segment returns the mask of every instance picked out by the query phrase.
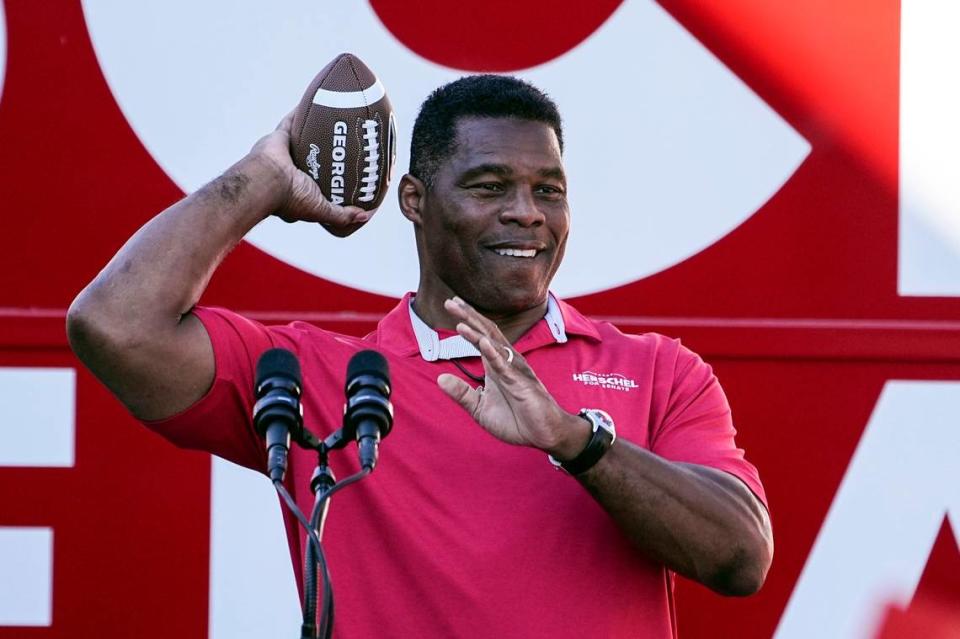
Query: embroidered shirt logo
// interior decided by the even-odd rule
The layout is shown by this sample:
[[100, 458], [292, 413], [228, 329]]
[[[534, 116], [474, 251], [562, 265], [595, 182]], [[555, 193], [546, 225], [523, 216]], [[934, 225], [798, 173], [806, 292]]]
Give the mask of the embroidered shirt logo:
[[590, 371], [583, 371], [585, 372], [573, 374], [573, 380], [580, 382], [587, 386], [597, 386], [601, 388], [628, 392], [634, 388], [638, 388], [636, 381], [618, 373], [597, 373]]

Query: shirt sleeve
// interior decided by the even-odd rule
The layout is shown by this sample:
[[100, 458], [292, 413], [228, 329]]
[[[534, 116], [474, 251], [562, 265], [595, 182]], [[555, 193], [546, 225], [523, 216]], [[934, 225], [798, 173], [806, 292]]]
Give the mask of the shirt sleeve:
[[693, 352], [677, 344], [672, 387], [661, 421], [651, 441], [651, 451], [671, 461], [694, 463], [725, 471], [737, 477], [767, 506], [766, 495], [755, 466], [746, 460], [743, 449], [737, 447], [735, 440], [736, 431], [727, 399], [711, 367]]
[[212, 343], [215, 361], [215, 374], [213, 384], [204, 396], [184, 411], [165, 419], [143, 422], [145, 426], [161, 435], [179, 447], [206, 451], [241, 465], [265, 473], [265, 458], [262, 441], [255, 432], [252, 419], [256, 362], [264, 351], [274, 347], [282, 347], [297, 352], [297, 343], [282, 327], [268, 327], [225, 309], [212, 307], [196, 307], [192, 312], [203, 324]]

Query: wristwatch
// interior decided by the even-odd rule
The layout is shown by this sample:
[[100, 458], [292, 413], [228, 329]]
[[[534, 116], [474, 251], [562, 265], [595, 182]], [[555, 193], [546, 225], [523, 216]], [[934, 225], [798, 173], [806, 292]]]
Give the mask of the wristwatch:
[[594, 409], [584, 408], [577, 414], [582, 418], [588, 421], [592, 426], [592, 436], [584, 450], [573, 459], [563, 462], [557, 460], [551, 455], [547, 456], [556, 469], [561, 469], [572, 475], [578, 475], [588, 470], [596, 464], [613, 444], [616, 438], [615, 424], [611, 416], [606, 412], [600, 409]]

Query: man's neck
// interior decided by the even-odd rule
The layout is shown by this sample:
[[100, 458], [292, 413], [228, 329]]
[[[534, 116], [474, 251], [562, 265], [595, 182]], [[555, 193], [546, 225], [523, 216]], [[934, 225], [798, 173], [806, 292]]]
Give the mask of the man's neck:
[[[546, 298], [542, 303], [519, 312], [498, 314], [487, 309], [476, 308], [476, 310], [494, 322], [508, 341], [513, 343], [529, 330], [534, 325], [543, 318], [547, 310]], [[431, 299], [435, 296], [418, 292], [413, 301], [413, 310], [427, 325], [436, 330], [441, 329], [455, 331], [456, 321], [445, 309], [443, 305], [445, 299]]]

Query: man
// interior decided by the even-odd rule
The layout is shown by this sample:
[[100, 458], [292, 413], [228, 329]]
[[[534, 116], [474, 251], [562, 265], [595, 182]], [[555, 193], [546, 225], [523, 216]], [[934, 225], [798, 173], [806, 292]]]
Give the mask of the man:
[[[252, 227], [272, 212], [288, 221], [321, 223], [333, 234], [347, 236], [370, 219], [366, 211], [330, 204], [289, 159], [289, 117], [224, 174], [153, 219], [135, 234], [71, 306], [67, 328], [76, 353], [137, 417], [179, 445], [205, 449], [263, 471], [263, 451], [250, 422], [255, 361], [270, 346], [290, 347], [303, 361], [306, 426], [323, 435], [337, 425], [344, 364], [355, 351], [373, 346], [389, 357], [394, 383], [395, 425], [375, 475], [339, 497], [327, 528], [325, 543], [337, 591], [339, 636], [675, 637], [672, 573], [688, 576], [723, 594], [748, 595], [761, 586], [772, 556], [772, 537], [757, 473], [735, 446], [729, 408], [710, 367], [675, 341], [658, 335], [626, 336], [607, 324], [590, 321], [547, 291], [562, 259], [569, 228], [560, 118], [554, 104], [537, 89], [514, 78], [473, 75], [440, 88], [425, 101], [414, 128], [410, 171], [399, 183], [399, 205], [414, 227], [421, 272], [416, 296], [408, 294], [366, 339], [335, 335], [303, 323], [268, 328], [225, 310], [195, 307], [216, 266]], [[307, 484], [315, 459], [294, 450], [288, 482], [304, 510], [312, 503]], [[302, 561], [302, 535], [289, 528], [292, 552]], [[356, 469], [355, 459], [339, 459], [339, 477]]]

